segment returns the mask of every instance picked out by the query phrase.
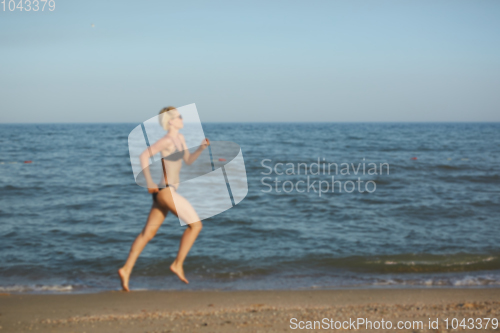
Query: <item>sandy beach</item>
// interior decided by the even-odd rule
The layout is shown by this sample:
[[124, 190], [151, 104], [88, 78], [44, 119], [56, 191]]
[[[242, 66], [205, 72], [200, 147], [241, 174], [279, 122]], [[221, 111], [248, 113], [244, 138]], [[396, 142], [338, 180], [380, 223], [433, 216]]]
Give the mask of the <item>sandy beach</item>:
[[[357, 330], [348, 324], [361, 318], [375, 326], [383, 319], [385, 328], [369, 329], [368, 323], [361, 323], [356, 329], [360, 331], [452, 332], [452, 318], [457, 318], [456, 324], [464, 318], [474, 318], [475, 324], [479, 328], [478, 318], [500, 318], [500, 289], [375, 289], [280, 291], [164, 291], [107, 292], [88, 294], [53, 294], [49, 295], [19, 294], [0, 294], [0, 332], [213, 332], [283, 332], [300, 330], [300, 327], [309, 328], [316, 322], [317, 327], [306, 331], [336, 330], [335, 323], [345, 326], [338, 330]], [[404, 322], [422, 321], [423, 327], [396, 330], [399, 321]], [[485, 328], [486, 320], [482, 320], [482, 328], [473, 330], [484, 332], [498, 332], [491, 323]], [[438, 320], [439, 328], [429, 327], [429, 318], [433, 321]], [[392, 322], [392, 329], [387, 329], [388, 321]], [[445, 318], [449, 323], [447, 329]]]

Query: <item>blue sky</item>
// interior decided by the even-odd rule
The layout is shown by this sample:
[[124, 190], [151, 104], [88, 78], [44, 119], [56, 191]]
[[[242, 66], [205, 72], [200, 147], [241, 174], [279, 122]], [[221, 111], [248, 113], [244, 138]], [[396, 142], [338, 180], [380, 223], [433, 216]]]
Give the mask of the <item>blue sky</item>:
[[261, 1], [170, 2], [166, 1], [56, 1], [54, 12], [0, 12], [0, 122], [140, 122], [153, 116], [164, 106], [196, 103], [202, 122], [232, 121], [362, 121], [500, 121], [500, 1], [494, 1]]

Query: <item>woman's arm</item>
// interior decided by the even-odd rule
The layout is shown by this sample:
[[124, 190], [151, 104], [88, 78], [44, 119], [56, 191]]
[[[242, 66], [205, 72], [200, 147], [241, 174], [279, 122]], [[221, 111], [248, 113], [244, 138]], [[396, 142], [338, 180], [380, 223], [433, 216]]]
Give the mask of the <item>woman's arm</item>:
[[180, 135], [184, 152], [184, 158], [183, 156], [184, 162], [188, 165], [190, 165], [198, 158], [202, 151], [206, 149], [210, 143], [208, 139], [206, 138], [203, 140], [201, 144], [196, 151], [192, 154], [189, 151], [186, 144], [185, 139], [183, 135]]

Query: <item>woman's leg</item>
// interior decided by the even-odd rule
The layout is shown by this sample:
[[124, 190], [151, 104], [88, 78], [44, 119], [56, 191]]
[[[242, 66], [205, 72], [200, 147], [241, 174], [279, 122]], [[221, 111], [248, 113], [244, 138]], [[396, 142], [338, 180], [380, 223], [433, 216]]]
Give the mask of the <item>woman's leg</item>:
[[168, 211], [155, 202], [153, 204], [146, 225], [140, 234], [136, 238], [131, 247], [128, 258], [124, 266], [117, 271], [121, 280], [121, 284], [124, 291], [129, 291], [128, 283], [130, 275], [137, 259], [146, 245], [155, 235], [167, 215]]
[[177, 216], [185, 221], [198, 221], [193, 223], [189, 223], [181, 239], [177, 256], [176, 258], [170, 267], [171, 271], [177, 275], [182, 282], [189, 283], [184, 274], [183, 268], [183, 264], [186, 257], [202, 228], [202, 224], [194, 209], [186, 199], [180, 195], [176, 193], [175, 189], [171, 189], [170, 191], [163, 191], [162, 196], [158, 195], [158, 201], [163, 205], [164, 205]]
[[181, 239], [179, 247], [178, 254], [176, 258], [170, 267], [171, 271], [177, 275], [179, 279], [187, 284], [189, 283], [184, 274], [183, 268], [183, 264], [186, 257], [189, 251], [194, 243], [202, 228], [201, 222], [188, 224], [188, 225]]

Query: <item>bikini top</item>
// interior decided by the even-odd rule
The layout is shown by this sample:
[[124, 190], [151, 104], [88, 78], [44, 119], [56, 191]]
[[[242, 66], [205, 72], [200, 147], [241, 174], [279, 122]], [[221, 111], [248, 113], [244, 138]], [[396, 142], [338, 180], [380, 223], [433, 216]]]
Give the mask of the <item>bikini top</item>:
[[174, 148], [176, 148], [176, 152], [172, 153], [165, 157], [162, 158], [169, 161], [177, 161], [181, 160], [184, 156], [184, 151], [178, 151], [177, 147]]

